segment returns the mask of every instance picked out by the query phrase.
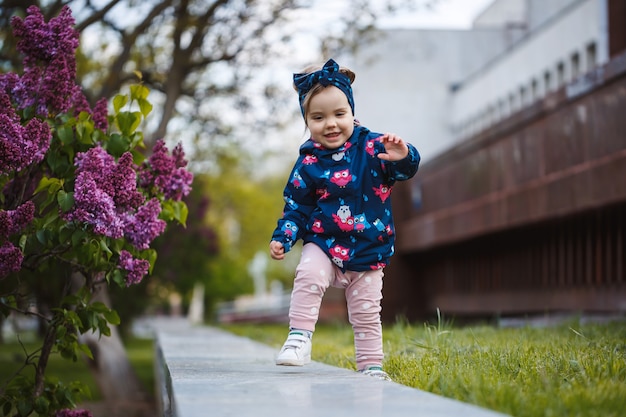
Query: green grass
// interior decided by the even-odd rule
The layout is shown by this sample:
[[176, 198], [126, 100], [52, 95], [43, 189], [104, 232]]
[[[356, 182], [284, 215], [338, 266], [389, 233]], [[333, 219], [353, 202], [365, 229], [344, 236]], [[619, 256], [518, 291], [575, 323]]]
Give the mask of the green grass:
[[[576, 322], [545, 328], [497, 328], [485, 325], [477, 326], [457, 327], [440, 322], [435, 325], [412, 325], [402, 322], [384, 327], [385, 353], [385, 369], [396, 382], [505, 413], [517, 417], [557, 416], [606, 417], [626, 415], [626, 322], [588, 325], [580, 325]], [[313, 360], [355, 370], [352, 331], [348, 325], [322, 326], [317, 327], [313, 341]], [[284, 325], [230, 325], [223, 328], [236, 334], [243, 335], [278, 348], [282, 345], [287, 332]]]
[[[98, 387], [85, 361], [81, 360], [74, 362], [62, 358], [57, 354], [52, 354], [49, 360], [46, 375], [56, 377], [65, 383], [79, 381], [86, 385], [91, 393], [90, 401], [98, 401], [102, 400]], [[153, 340], [149, 339], [131, 338], [124, 342], [131, 365], [148, 393], [152, 395], [154, 391], [154, 353]], [[25, 355], [23, 351], [32, 352], [41, 346], [33, 340], [24, 343], [24, 350], [16, 340], [12, 340], [0, 345], [0, 387], [23, 365]], [[27, 369], [28, 375], [32, 375], [32, 367]]]

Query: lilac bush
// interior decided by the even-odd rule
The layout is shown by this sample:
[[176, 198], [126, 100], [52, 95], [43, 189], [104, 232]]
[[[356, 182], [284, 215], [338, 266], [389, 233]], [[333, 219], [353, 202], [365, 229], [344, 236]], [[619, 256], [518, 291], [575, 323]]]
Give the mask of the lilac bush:
[[50, 271], [62, 267], [68, 280], [77, 274], [85, 278], [83, 288], [70, 293], [69, 282], [58, 298], [62, 302], [47, 319], [49, 325], [40, 354], [26, 357], [37, 370], [33, 379], [17, 377], [1, 388], [0, 409], [6, 414], [27, 416], [32, 414], [66, 416], [91, 415], [87, 410], [72, 410], [83, 391], [47, 381], [44, 370], [48, 357], [54, 349], [75, 360], [88, 349], [76, 343], [78, 333], [96, 330], [105, 336], [111, 333], [107, 325], [120, 323], [116, 312], [101, 304], [89, 301], [94, 287], [114, 282], [123, 287], [139, 283], [152, 271], [157, 254], [151, 247], [153, 240], [164, 232], [168, 223], [174, 221], [185, 224], [188, 209], [182, 199], [190, 192], [193, 176], [186, 168], [187, 163], [181, 144], [169, 151], [163, 140], [157, 141], [149, 158], [143, 154], [143, 135], [137, 128], [153, 107], [147, 99], [149, 90], [141, 84], [129, 86], [129, 94], [100, 99], [92, 108], [77, 82], [75, 53], [80, 39], [70, 9], [64, 6], [59, 15], [46, 23], [39, 8], [30, 6], [25, 17], [12, 17], [11, 24], [14, 34], [18, 39], [17, 48], [23, 55], [23, 72], [0, 74], [0, 285], [0, 314], [7, 315], [11, 312], [33, 313], [20, 307], [25, 296], [22, 273], [44, 276]]

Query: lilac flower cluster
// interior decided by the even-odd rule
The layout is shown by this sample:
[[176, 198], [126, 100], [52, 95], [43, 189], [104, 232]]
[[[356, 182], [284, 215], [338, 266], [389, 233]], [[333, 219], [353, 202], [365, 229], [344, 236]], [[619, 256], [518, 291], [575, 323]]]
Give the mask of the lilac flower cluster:
[[193, 179], [193, 174], [186, 169], [187, 162], [184, 157], [184, 152], [180, 143], [174, 148], [170, 156], [163, 140], [158, 140], [154, 146], [153, 153], [143, 168], [140, 174], [140, 180], [141, 186], [147, 189], [151, 189], [154, 187], [168, 199], [179, 201], [190, 192]]
[[91, 411], [84, 409], [64, 409], [57, 412], [55, 416], [56, 417], [93, 417]]
[[92, 110], [87, 99], [83, 93], [80, 86], [75, 86], [72, 97], [72, 99], [74, 110], [74, 114], [77, 115], [82, 111], [86, 112], [92, 116], [94, 122], [94, 126], [98, 129], [105, 131], [108, 129], [108, 116], [107, 101], [105, 97], [97, 101], [93, 109]]
[[[151, 242], [165, 230], [166, 222], [159, 218], [161, 207], [159, 199], [153, 198], [146, 202], [144, 196], [137, 189], [137, 176], [131, 153], [126, 152], [117, 161], [101, 147], [97, 146], [75, 157], [76, 179], [74, 189], [74, 207], [64, 215], [66, 220], [86, 223], [92, 226], [95, 233], [114, 238], [124, 237], [139, 250], [148, 249]], [[123, 250], [120, 254], [119, 266], [127, 272], [127, 285], [139, 282], [148, 271], [149, 261], [132, 258], [129, 252]]]
[[0, 210], [0, 240], [6, 239], [10, 236], [19, 232], [25, 227], [32, 222], [35, 210], [35, 206], [32, 201], [28, 201], [13, 210]]
[[126, 234], [134, 235], [129, 229], [129, 223], [134, 223], [134, 215], [129, 213], [139, 208], [138, 213], [146, 210], [141, 205], [146, 200], [136, 188], [137, 180], [131, 153], [127, 152], [116, 163], [114, 157], [109, 154], [102, 147], [98, 146], [83, 153], [78, 153], [75, 159], [76, 171], [76, 179], [74, 189], [74, 208], [65, 214], [65, 220], [82, 222], [92, 225], [95, 233], [114, 238], [120, 238]]
[[131, 254], [128, 251], [122, 250], [119, 256], [118, 267], [126, 271], [126, 282], [127, 286], [141, 282], [144, 275], [147, 274], [149, 267], [149, 262], [146, 260], [133, 258]]
[[19, 232], [32, 222], [35, 210], [35, 206], [31, 200], [17, 207], [15, 210], [0, 210], [0, 242], [3, 242], [0, 248], [0, 279], [13, 272], [18, 272], [21, 268], [23, 259], [23, 255], [20, 249], [14, 246], [11, 242], [7, 240], [10, 236]]
[[37, 115], [44, 116], [65, 112], [73, 105], [72, 101], [75, 84], [76, 68], [75, 51], [79, 44], [79, 33], [73, 28], [75, 21], [68, 6], [64, 6], [57, 17], [51, 19], [47, 24], [40, 10], [35, 6], [30, 6], [27, 10], [27, 16], [23, 19], [17, 16], [10, 19], [14, 35], [19, 39], [17, 49], [25, 55], [24, 62], [24, 73], [12, 89], [13, 99], [17, 102], [20, 109], [33, 106]]
[[0, 279], [4, 278], [11, 273], [19, 271], [21, 267], [23, 260], [23, 255], [19, 248], [16, 247], [11, 243], [7, 241], [0, 247]]
[[151, 242], [165, 230], [166, 222], [158, 217], [161, 211], [161, 205], [157, 199], [153, 198], [137, 210], [136, 214], [129, 214], [125, 216], [125, 222], [124, 234], [131, 244], [139, 249], [148, 249]]
[[5, 90], [1, 88], [2, 86], [2, 80], [0, 80], [0, 175], [6, 174], [12, 171], [20, 171], [29, 165], [34, 163], [38, 163], [42, 161], [49, 147], [52, 134], [47, 123], [39, 119], [31, 119], [25, 126], [21, 124], [20, 117], [16, 113]]

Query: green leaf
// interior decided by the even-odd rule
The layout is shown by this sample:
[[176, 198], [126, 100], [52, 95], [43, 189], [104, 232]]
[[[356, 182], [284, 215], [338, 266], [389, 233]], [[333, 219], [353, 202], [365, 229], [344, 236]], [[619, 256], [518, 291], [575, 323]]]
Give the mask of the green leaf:
[[12, 408], [12, 404], [9, 402], [5, 402], [3, 406], [3, 414], [4, 416], [8, 416]]
[[132, 112], [133, 116], [134, 116], [132, 125], [131, 125], [129, 134], [130, 134], [136, 131], [140, 124], [142, 119], [142, 114], [139, 112]]
[[148, 114], [152, 111], [153, 107], [153, 106], [148, 100], [142, 99], [138, 99], [138, 104], [142, 114], [143, 114], [144, 118], [148, 116]]
[[181, 201], [178, 201], [175, 207], [176, 207], [175, 213], [175, 217], [178, 222], [185, 227], [186, 227], [186, 221], [188, 217], [188, 207], [185, 202]]
[[33, 194], [36, 194], [44, 190], [49, 190], [49, 193], [52, 194], [56, 193], [60, 189], [61, 189], [63, 185], [63, 181], [57, 178], [49, 178], [44, 176], [39, 182], [39, 183]]
[[94, 358], [93, 354], [91, 350], [88, 345], [84, 344], [80, 344], [79, 347], [80, 350], [89, 358], [93, 360]]
[[105, 238], [104, 238], [100, 240], [100, 247], [107, 255], [107, 260], [109, 260], [113, 253], [108, 246], [108, 245]]
[[71, 126], [65, 125], [61, 126], [57, 129], [57, 135], [59, 139], [63, 145], [71, 145], [74, 141], [75, 137], [74, 136], [74, 131]]
[[59, 218], [59, 214], [58, 211], [52, 211], [45, 217], [45, 221], [43, 227], [44, 229], [49, 227], [48, 226]]
[[151, 274], [152, 272], [157, 259], [157, 251], [153, 249], [148, 249], [144, 251], [143, 250], [142, 257], [143, 258], [148, 260], [150, 264], [149, 273]]
[[36, 235], [37, 239], [41, 244], [46, 245], [47, 241], [47, 234], [45, 229], [40, 229], [36, 231]]
[[149, 89], [145, 86], [141, 84], [135, 84], [130, 86], [131, 98], [131, 99], [136, 100], [146, 99], [147, 98], [149, 93]]
[[83, 144], [90, 145], [95, 143], [92, 137], [94, 131], [93, 120], [86, 120], [77, 124], [77, 130], [79, 142]]
[[120, 130], [122, 134], [127, 136], [131, 134], [137, 127], [141, 121], [141, 113], [137, 112], [121, 112], [116, 116], [117, 125]]
[[58, 325], [56, 331], [56, 335], [58, 339], [62, 339], [66, 336], [67, 332], [67, 327], [63, 325]]
[[72, 192], [65, 192], [64, 190], [60, 190], [57, 195], [57, 201], [62, 211], [65, 212], [69, 211], [73, 206], [74, 204], [74, 193]]
[[130, 139], [126, 136], [118, 134], [112, 134], [106, 147], [109, 152], [114, 156], [119, 157], [125, 152], [129, 150], [130, 144]]
[[104, 318], [111, 324], [114, 325], [119, 325], [121, 322], [120, 318], [118, 314], [115, 310], [109, 310], [103, 313]]
[[[135, 131], [131, 136], [131, 148], [135, 149], [133, 148], [139, 147], [143, 149], [145, 149], [145, 145], [143, 141], [144, 137], [142, 132], [140, 131]], [[145, 155], [143, 155], [143, 159], [137, 160], [136, 159], [134, 155], [134, 162], [138, 165], [140, 165], [143, 161], [145, 159]], [[142, 155], [141, 153], [138, 154]]]
[[40, 396], [35, 399], [35, 411], [40, 414], [45, 415], [48, 411], [49, 406], [50, 404], [48, 399], [42, 396]]
[[33, 409], [31, 402], [25, 399], [23, 399], [19, 401], [17, 405], [17, 409], [19, 413], [19, 415], [23, 416], [27, 416], [30, 415]]
[[120, 288], [125, 288], [126, 286], [125, 278], [123, 273], [120, 269], [116, 269], [112, 271], [112, 278], [115, 283], [117, 283]]
[[128, 102], [128, 97], [125, 95], [116, 95], [113, 100], [114, 113], [118, 113], [123, 106]]
[[80, 229], [75, 229], [71, 237], [73, 246], [77, 246], [87, 235], [87, 234], [84, 230]]
[[23, 253], [24, 251], [27, 243], [29, 236], [30, 235], [24, 234], [20, 237], [18, 244]]

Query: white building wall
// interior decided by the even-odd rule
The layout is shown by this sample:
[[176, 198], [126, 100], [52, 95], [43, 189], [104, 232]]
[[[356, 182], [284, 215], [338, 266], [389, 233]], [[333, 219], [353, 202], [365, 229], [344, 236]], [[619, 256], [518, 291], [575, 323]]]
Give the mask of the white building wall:
[[560, 13], [558, 19], [553, 19], [528, 35], [506, 54], [500, 57], [471, 78], [467, 79], [454, 95], [450, 121], [453, 128], [454, 136], [460, 139], [467, 137], [488, 126], [501, 118], [530, 104], [550, 91], [599, 64], [603, 64], [607, 61], [605, 27], [603, 10], [606, 0], [583, 0], [566, 9], [567, 13]]
[[354, 55], [343, 58], [337, 62], [355, 69], [356, 79], [353, 86], [355, 98], [355, 114], [362, 124], [374, 131], [396, 133], [416, 146], [425, 161], [454, 144], [454, 138], [450, 130], [451, 87], [501, 53], [507, 46], [500, 30], [486, 29], [473, 31], [457, 30], [387, 30], [377, 41], [360, 47]]
[[[522, 26], [527, 26], [528, 12], [528, 0], [507, 0], [505, 1], [494, 1], [474, 19], [473, 28], [485, 27]], [[573, 1], [571, 0], [560, 0], [563, 1]]]
[[558, 19], [562, 13], [566, 12], [568, 7], [575, 7], [579, 3], [587, 1], [585, 0], [525, 0], [528, 4], [528, 22], [529, 30], [533, 31], [550, 20], [554, 18]]
[[[357, 75], [354, 85], [357, 118], [366, 126], [377, 132], [395, 132], [418, 147], [425, 162], [512, 113], [526, 106], [595, 66], [608, 62], [607, 28], [606, 24], [607, 0], [497, 0], [477, 18], [472, 30], [386, 30], [378, 40], [361, 45], [353, 55], [340, 58], [339, 62], [354, 69]], [[520, 21], [526, 15], [526, 24]]]

